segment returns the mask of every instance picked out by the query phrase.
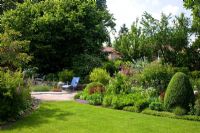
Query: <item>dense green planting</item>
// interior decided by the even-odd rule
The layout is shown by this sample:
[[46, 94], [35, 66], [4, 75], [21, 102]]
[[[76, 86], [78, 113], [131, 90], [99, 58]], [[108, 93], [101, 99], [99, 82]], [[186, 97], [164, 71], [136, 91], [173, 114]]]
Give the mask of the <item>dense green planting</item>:
[[107, 93], [112, 94], [127, 94], [131, 92], [131, 82], [130, 82], [128, 77], [126, 75], [119, 73], [118, 73], [113, 80], [112, 78], [109, 84], [107, 87]]
[[92, 81], [95, 82], [99, 82], [105, 85], [107, 85], [109, 83], [110, 77], [109, 73], [107, 72], [106, 71], [106, 70], [100, 68], [97, 68], [93, 69], [94, 70], [90, 73], [89, 77], [91, 82]]
[[179, 72], [175, 74], [171, 80], [166, 91], [166, 92], [164, 100], [164, 105], [167, 110], [169, 110], [176, 107], [177, 106], [179, 106], [186, 109], [189, 109], [189, 104], [194, 104], [194, 93], [191, 86], [190, 82], [188, 78], [184, 73]]
[[[134, 112], [141, 112], [147, 108], [157, 111], [172, 111], [176, 115], [180, 116], [189, 114], [194, 116], [194, 114], [199, 115], [199, 100], [196, 100], [196, 103], [194, 107], [194, 93], [188, 78], [182, 71], [189, 75], [190, 73], [187, 68], [175, 68], [169, 65], [165, 64], [161, 64], [161, 62], [153, 62], [149, 64], [145, 63], [139, 63], [142, 64], [140, 68], [135, 64], [131, 64], [127, 65], [126, 62], [121, 62], [121, 66], [126, 65], [126, 70], [128, 70], [132, 73], [124, 73], [125, 69], [120, 71], [110, 78], [108, 86], [100, 87], [104, 85], [97, 82], [93, 82], [87, 85], [83, 92], [77, 94], [75, 99], [79, 99], [88, 100], [89, 104], [98, 105], [102, 105], [105, 107]], [[102, 69], [94, 69], [93, 74], [93, 79], [100, 79], [109, 81], [106, 75], [110, 75], [105, 73], [106, 71]], [[175, 72], [178, 72], [171, 80], [169, 86], [168, 84], [170, 79]], [[198, 77], [198, 72], [194, 72], [192, 77]], [[104, 73], [95, 71], [99, 70], [104, 71]], [[168, 85], [167, 92], [164, 88]], [[181, 76], [177, 78], [177, 74]]]
[[84, 90], [84, 93], [88, 94], [91, 95], [89, 94], [100, 93], [104, 93], [105, 92], [105, 88], [103, 84], [98, 82], [93, 82], [89, 84], [88, 84]]
[[80, 99], [78, 98], [85, 100], [87, 100], [90, 104], [95, 105], [100, 105], [102, 104], [105, 91], [105, 87], [102, 83], [98, 82], [91, 82], [93, 83], [89, 83], [86, 87], [83, 92], [79, 93], [75, 96], [75, 99]]
[[5, 72], [1, 70], [0, 73], [0, 113], [0, 120], [2, 120], [15, 119], [21, 112], [22, 111], [30, 106], [30, 101], [31, 99], [29, 91], [30, 91], [28, 86], [24, 83], [22, 76], [23, 76], [21, 72], [13, 72], [9, 71]]
[[152, 62], [151, 64], [147, 65], [141, 73], [139, 81], [140, 82], [145, 86], [148, 87], [153, 87], [157, 88], [158, 92], [164, 92], [166, 89], [170, 80], [174, 73], [174, 71], [172, 67], [168, 65], [162, 65], [161, 63], [157, 62]]
[[72, 79], [74, 75], [74, 72], [71, 70], [72, 71], [68, 70], [64, 70], [60, 72], [58, 72], [58, 75], [59, 81], [67, 82], [71, 82]]

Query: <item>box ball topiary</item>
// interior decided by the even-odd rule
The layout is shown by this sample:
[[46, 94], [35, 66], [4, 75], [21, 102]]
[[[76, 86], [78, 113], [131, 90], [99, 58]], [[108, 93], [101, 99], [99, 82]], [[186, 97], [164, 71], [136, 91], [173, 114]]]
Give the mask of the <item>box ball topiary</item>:
[[195, 99], [193, 90], [188, 77], [184, 73], [180, 72], [177, 72], [172, 78], [167, 88], [164, 99], [164, 105], [165, 109], [170, 110], [178, 106], [179, 106], [185, 109], [189, 110], [189, 104], [194, 104], [194, 101]]

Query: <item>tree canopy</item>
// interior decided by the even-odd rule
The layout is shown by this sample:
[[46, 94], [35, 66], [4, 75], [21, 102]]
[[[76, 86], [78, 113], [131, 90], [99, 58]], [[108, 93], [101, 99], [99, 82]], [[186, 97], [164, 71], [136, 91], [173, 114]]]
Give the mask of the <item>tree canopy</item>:
[[9, 27], [21, 33], [22, 39], [30, 41], [30, 47], [29, 52], [33, 57], [32, 64], [39, 68], [40, 72], [45, 72], [45, 73], [58, 71], [64, 68], [68, 68], [72, 67], [72, 61], [74, 57], [83, 54], [88, 54], [98, 56], [101, 54], [102, 43], [109, 40], [109, 33], [107, 29], [108, 27], [113, 28], [115, 25], [113, 21], [113, 17], [106, 9], [99, 9], [95, 1], [91, 0], [47, 0], [39, 2], [34, 2], [27, 0], [22, 4], [18, 5], [15, 10], [12, 10], [5, 12], [1, 19], [1, 24], [3, 28]]
[[139, 58], [147, 57], [149, 60], [153, 60], [160, 56], [164, 62], [172, 64], [173, 66], [182, 67], [188, 67], [192, 69], [198, 69], [198, 65], [193, 65], [199, 63], [198, 56], [192, 56], [199, 53], [195, 51], [194, 44], [190, 44], [190, 25], [191, 23], [189, 18], [185, 17], [185, 15], [181, 14], [178, 16], [173, 17], [172, 15], [166, 15], [162, 13], [160, 21], [156, 19], [150, 14], [145, 11], [140, 21], [137, 19], [131, 27], [130, 31], [126, 30], [126, 32], [124, 32], [125, 27], [123, 26], [120, 31], [119, 36], [114, 43], [114, 47], [123, 54], [125, 60], [133, 61]]
[[20, 33], [10, 29], [6, 28], [4, 33], [0, 34], [0, 65], [1, 67], [5, 67], [9, 69], [10, 70], [16, 70], [16, 69], [25, 67], [30, 60], [31, 60], [31, 56], [26, 53], [28, 51], [29, 45], [29, 41], [25, 40], [21, 40], [21, 35]]

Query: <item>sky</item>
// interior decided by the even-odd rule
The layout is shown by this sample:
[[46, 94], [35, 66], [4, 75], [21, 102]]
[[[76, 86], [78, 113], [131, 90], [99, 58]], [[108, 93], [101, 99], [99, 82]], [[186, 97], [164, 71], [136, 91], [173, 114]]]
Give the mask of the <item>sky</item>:
[[178, 15], [183, 12], [184, 13], [188, 16], [190, 16], [191, 13], [183, 7], [183, 3], [182, 0], [107, 0], [107, 4], [109, 12], [113, 14], [115, 19], [116, 24], [116, 28], [117, 32], [119, 31], [120, 27], [124, 24], [126, 24], [129, 29], [134, 20], [135, 21], [137, 17], [141, 17], [144, 12], [145, 11], [146, 11], [151, 14], [154, 18], [159, 19], [162, 12], [166, 14], [172, 13], [170, 14], [174, 15]]

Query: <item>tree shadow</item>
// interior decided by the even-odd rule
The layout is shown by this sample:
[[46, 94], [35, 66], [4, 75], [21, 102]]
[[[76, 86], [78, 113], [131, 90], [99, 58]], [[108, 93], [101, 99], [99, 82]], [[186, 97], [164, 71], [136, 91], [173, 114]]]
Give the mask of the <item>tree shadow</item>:
[[53, 106], [47, 103], [46, 104], [42, 106], [38, 109], [28, 116], [21, 119], [15, 122], [11, 123], [7, 126], [4, 127], [0, 130], [10, 131], [14, 129], [21, 129], [31, 127], [37, 127], [39, 125], [45, 124], [51, 122], [53, 121], [51, 120], [60, 121], [67, 121], [69, 116], [73, 115], [73, 113], [68, 111], [63, 111], [63, 109], [52, 107]]

